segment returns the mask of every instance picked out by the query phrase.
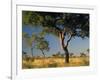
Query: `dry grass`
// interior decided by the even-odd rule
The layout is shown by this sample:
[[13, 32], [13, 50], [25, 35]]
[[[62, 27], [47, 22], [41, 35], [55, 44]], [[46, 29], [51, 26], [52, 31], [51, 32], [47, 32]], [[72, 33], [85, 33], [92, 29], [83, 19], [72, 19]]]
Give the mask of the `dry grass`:
[[70, 63], [66, 63], [64, 62], [64, 58], [47, 58], [43, 59], [45, 58], [31, 59], [28, 60], [24, 59], [22, 61], [22, 68], [24, 69], [37, 68], [44, 68], [57, 67], [69, 67], [82, 66], [89, 66], [89, 57], [74, 57], [70, 58]]

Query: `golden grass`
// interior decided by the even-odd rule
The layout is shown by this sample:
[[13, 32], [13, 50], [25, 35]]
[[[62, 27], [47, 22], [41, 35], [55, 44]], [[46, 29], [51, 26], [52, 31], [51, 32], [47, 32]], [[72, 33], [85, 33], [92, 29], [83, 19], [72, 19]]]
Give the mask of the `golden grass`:
[[65, 63], [64, 59], [65, 60], [64, 58], [56, 58], [50, 57], [52, 58], [47, 58], [43, 59], [45, 58], [31, 59], [27, 61], [28, 60], [24, 59], [22, 61], [22, 68], [24, 69], [37, 68], [44, 68], [57, 67], [69, 67], [82, 66], [89, 66], [89, 57], [74, 57], [70, 58], [69, 62], [70, 61], [69, 63]]

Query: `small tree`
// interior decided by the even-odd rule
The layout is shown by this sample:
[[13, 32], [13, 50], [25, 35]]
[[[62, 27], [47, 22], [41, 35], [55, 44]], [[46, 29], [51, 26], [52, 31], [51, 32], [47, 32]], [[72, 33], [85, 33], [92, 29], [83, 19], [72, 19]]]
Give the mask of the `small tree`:
[[45, 59], [45, 55], [44, 51], [49, 51], [49, 43], [43, 38], [38, 38], [36, 48], [40, 50], [42, 53]]
[[61, 58], [64, 58], [64, 54], [61, 54]]
[[74, 53], [70, 53], [70, 57], [73, 57], [74, 55]]
[[26, 41], [30, 47], [31, 48], [32, 58], [33, 56], [33, 49], [36, 48], [40, 50], [41, 50], [42, 53], [45, 58], [44, 50], [45, 51], [49, 51], [49, 45], [48, 41], [45, 40], [44, 37], [40, 37], [41, 34], [38, 35], [38, 36], [33, 33], [32, 36], [30, 36], [26, 33], [23, 33], [23, 38], [27, 39], [26, 40]]
[[84, 53], [80, 53], [80, 57], [86, 57], [86, 54]]
[[61, 54], [59, 50], [56, 54], [58, 57], [61, 57]]

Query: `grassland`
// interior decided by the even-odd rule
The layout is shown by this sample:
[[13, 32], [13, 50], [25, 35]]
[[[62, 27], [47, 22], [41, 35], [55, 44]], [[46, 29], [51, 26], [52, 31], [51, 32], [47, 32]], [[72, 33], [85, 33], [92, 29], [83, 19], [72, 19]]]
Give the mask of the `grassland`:
[[58, 67], [69, 67], [82, 66], [89, 66], [89, 57], [85, 56], [86, 57], [70, 57], [69, 61], [70, 59], [70, 63], [65, 63], [65, 62], [64, 58], [52, 58], [54, 57], [48, 58], [23, 58], [22, 61], [22, 68], [25, 69], [38, 68], [45, 68]]

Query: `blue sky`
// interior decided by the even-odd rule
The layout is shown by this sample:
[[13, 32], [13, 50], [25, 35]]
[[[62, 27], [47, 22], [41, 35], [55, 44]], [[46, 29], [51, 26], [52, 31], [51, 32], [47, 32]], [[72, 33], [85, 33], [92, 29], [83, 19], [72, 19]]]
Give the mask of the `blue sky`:
[[[80, 37], [74, 37], [76, 38], [72, 38], [71, 42], [70, 40], [69, 48], [68, 48], [70, 53], [73, 53], [78, 54], [82, 52], [85, 52], [89, 47], [89, 39], [88, 38], [84, 39], [78, 38]], [[65, 53], [64, 52], [61, 48], [59, 38], [58, 38], [55, 36], [51, 34], [49, 34], [45, 36], [45, 38], [49, 43], [50, 50], [47, 52], [45, 50], [45, 54], [48, 56], [52, 56], [50, 55], [57, 53], [59, 50], [61, 53]], [[38, 26], [34, 28], [31, 27], [33, 26], [25, 25], [24, 25], [22, 29], [22, 32], [24, 32], [28, 33], [31, 37], [32, 33], [33, 33], [37, 35], [38, 33], [42, 31], [42, 29]], [[30, 55], [31, 55], [31, 51], [30, 48], [25, 40], [21, 40], [23, 41], [22, 44], [23, 42], [22, 50], [26, 52]], [[35, 56], [39, 56], [37, 55], [42, 56], [41, 51], [37, 49], [33, 49], [33, 55]]]

